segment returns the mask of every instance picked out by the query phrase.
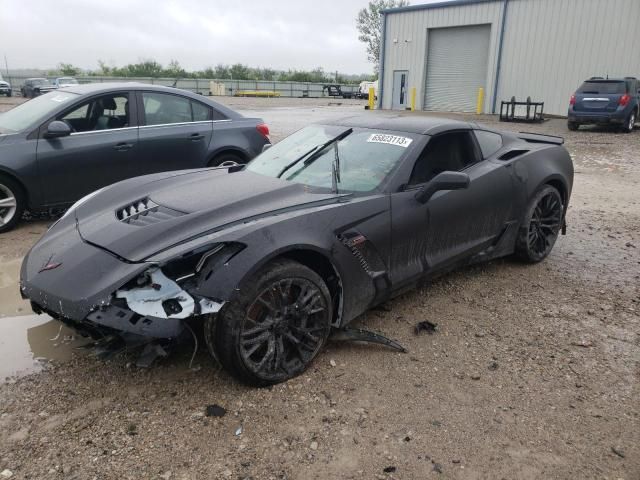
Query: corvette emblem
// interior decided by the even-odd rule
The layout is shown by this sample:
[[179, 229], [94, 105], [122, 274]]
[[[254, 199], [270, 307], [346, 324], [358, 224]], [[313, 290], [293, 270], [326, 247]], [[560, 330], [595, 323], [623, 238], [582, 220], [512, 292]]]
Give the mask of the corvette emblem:
[[51, 257], [47, 263], [37, 272], [39, 273], [43, 273], [41, 272], [52, 270], [57, 268], [61, 266], [63, 262], [51, 262]]

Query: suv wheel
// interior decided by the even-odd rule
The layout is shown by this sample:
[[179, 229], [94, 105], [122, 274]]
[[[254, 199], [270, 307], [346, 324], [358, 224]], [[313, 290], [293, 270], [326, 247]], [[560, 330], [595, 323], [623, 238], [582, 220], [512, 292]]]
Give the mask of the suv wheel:
[[625, 133], [630, 133], [633, 131], [636, 120], [636, 112], [634, 111], [630, 113], [630, 114], [626, 121], [626, 122], [622, 129]]

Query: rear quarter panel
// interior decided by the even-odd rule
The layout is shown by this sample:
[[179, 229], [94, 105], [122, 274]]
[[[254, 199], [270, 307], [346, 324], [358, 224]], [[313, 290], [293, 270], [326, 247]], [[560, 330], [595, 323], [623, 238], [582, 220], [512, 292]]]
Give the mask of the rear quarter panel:
[[243, 156], [249, 161], [262, 152], [263, 146], [269, 142], [257, 131], [256, 126], [263, 120], [252, 118], [240, 118], [237, 119], [214, 121], [213, 126], [213, 136], [209, 148], [209, 160], [213, 159], [216, 155], [225, 151], [235, 151]]

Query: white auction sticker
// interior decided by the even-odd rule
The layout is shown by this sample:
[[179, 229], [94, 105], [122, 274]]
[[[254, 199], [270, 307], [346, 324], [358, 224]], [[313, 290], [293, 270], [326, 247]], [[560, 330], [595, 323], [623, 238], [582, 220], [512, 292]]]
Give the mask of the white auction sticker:
[[368, 138], [367, 142], [372, 143], [379, 143], [399, 146], [405, 148], [406, 148], [411, 144], [413, 140], [407, 137], [383, 134], [373, 134]]

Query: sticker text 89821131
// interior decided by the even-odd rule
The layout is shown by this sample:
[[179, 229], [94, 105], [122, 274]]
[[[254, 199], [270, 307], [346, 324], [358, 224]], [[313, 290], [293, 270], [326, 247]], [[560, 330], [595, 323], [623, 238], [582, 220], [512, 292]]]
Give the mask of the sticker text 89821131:
[[393, 135], [383, 134], [373, 134], [368, 138], [367, 142], [372, 143], [379, 143], [400, 146], [398, 147], [406, 148], [412, 143], [413, 139], [406, 137]]

